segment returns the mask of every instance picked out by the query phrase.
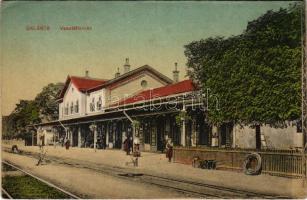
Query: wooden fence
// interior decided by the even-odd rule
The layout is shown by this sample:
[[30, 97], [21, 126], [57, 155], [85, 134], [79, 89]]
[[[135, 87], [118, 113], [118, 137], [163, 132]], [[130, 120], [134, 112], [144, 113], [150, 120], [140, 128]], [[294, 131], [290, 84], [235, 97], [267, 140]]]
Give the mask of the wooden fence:
[[257, 151], [253, 149], [231, 149], [209, 148], [182, 147], [181, 147], [174, 147], [174, 161], [180, 163], [188, 164], [192, 164], [193, 159], [197, 157], [202, 160], [215, 160], [217, 164], [216, 169], [223, 170], [243, 171], [243, 163], [247, 155], [253, 152], [256, 152], [260, 154], [262, 159], [262, 173], [280, 176], [297, 177], [306, 177], [306, 169], [307, 161], [306, 163], [307, 156], [301, 152], [289, 150], [265, 150]]

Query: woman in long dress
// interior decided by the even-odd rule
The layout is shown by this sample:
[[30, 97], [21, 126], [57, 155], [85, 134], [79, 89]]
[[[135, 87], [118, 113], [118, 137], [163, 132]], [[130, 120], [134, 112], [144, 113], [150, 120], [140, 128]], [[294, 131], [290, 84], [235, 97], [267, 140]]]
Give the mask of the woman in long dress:
[[166, 156], [168, 159], [170, 163], [173, 155], [173, 144], [171, 140], [171, 138], [168, 138], [166, 145]]

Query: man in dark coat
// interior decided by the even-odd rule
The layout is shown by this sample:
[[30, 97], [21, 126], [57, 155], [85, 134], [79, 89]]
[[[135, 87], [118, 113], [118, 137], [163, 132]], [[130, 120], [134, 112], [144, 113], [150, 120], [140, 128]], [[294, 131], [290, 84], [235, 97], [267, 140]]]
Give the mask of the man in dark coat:
[[65, 143], [65, 147], [67, 151], [68, 150], [70, 146], [70, 140], [68, 138]]
[[126, 155], [129, 155], [130, 151], [129, 150], [129, 140], [130, 139], [126, 138], [123, 143], [124, 145], [124, 150], [126, 153]]

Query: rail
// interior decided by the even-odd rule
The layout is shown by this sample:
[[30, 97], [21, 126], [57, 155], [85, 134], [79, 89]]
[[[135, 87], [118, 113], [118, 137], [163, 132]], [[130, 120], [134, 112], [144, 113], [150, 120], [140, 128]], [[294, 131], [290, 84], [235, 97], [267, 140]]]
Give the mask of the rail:
[[[178, 177], [173, 177], [166, 174], [163, 175], [154, 173], [150, 175], [148, 171], [137, 171], [140, 173], [131, 173], [130, 169], [89, 162], [71, 158], [65, 159], [65, 163], [63, 163], [63, 159], [61, 157], [53, 156], [48, 155], [48, 160], [55, 164], [62, 164], [67, 165], [71, 167], [91, 170], [102, 174], [119, 178], [136, 181], [140, 184], [145, 184], [154, 185], [159, 187], [173, 190], [179, 192], [192, 198], [240, 198], [242, 199], [254, 197], [261, 198], [274, 198], [272, 199], [281, 198], [285, 198], [289, 200], [290, 196], [281, 196], [277, 194], [271, 193], [262, 193], [258, 191], [250, 190], [244, 190], [232, 187], [210, 184], [197, 180], [190, 179], [188, 180]], [[32, 153], [28, 152], [28, 154], [24, 154], [24, 156], [38, 157], [38, 153]]]
[[13, 197], [3, 188], [1, 188], [3, 194], [6, 195], [9, 199], [13, 199]]

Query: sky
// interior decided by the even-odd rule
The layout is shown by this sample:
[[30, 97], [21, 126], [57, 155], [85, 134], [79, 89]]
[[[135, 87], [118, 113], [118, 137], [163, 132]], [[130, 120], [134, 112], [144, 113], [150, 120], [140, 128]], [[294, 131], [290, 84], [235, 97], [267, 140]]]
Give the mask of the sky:
[[[178, 68], [180, 72], [180, 79], [186, 78], [186, 58], [184, 54], [184, 45], [196, 40], [219, 36], [227, 37], [242, 33], [246, 27], [248, 22], [257, 18], [269, 10], [277, 10], [281, 7], [287, 7], [289, 2], [267, 1], [229, 2], [202, 1], [184, 2], [127, 2], [71, 1], [52, 1], [48, 2], [32, 1], [20, 1], [16, 2], [2, 2], [0, 10], [1, 88], [1, 105], [2, 115], [9, 115], [21, 99], [33, 99], [48, 83], [65, 82], [67, 75], [84, 76], [85, 70], [89, 70], [90, 77], [112, 79], [118, 67], [122, 73], [125, 58], [129, 58], [132, 70], [146, 64], [151, 66], [171, 78], [175, 62], [178, 62]], [[64, 26], [71, 26], [90, 27], [92, 30], [60, 30]], [[49, 31], [26, 30], [30, 27], [35, 27], [41, 25], [50, 27]]]

